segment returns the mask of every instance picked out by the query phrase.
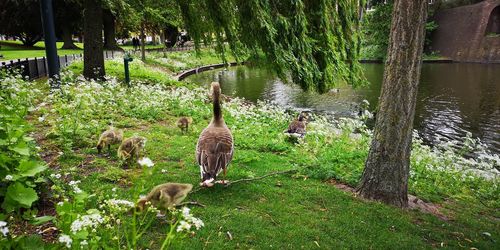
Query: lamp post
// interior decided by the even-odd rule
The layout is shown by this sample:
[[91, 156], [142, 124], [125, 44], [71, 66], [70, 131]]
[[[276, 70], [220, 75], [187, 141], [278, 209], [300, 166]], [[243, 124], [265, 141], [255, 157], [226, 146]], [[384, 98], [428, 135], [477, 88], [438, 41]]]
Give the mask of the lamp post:
[[40, 7], [44, 37], [45, 47], [48, 69], [48, 76], [54, 80], [50, 83], [52, 88], [57, 88], [59, 84], [58, 78], [60, 69], [59, 59], [57, 53], [56, 40], [54, 24], [54, 20], [52, 0], [40, 0]]

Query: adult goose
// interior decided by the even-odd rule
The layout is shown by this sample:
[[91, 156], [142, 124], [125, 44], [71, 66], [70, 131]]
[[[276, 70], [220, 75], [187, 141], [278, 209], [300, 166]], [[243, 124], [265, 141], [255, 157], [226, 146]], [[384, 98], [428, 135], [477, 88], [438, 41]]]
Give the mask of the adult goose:
[[307, 118], [305, 114], [301, 113], [302, 114], [299, 114], [298, 118], [291, 122], [288, 128], [285, 132], [286, 133], [293, 137], [304, 137], [306, 133], [306, 122]]
[[[200, 167], [201, 181], [200, 186], [212, 187], [218, 175], [222, 170], [225, 178], [227, 168], [232, 159], [234, 149], [233, 138], [231, 132], [226, 125], [222, 116], [222, 112], [220, 102], [220, 98], [221, 92], [219, 82], [213, 82], [211, 85], [211, 90], [213, 102], [213, 118], [210, 123], [200, 134], [196, 148], [196, 159]], [[225, 184], [225, 179], [220, 182]]]

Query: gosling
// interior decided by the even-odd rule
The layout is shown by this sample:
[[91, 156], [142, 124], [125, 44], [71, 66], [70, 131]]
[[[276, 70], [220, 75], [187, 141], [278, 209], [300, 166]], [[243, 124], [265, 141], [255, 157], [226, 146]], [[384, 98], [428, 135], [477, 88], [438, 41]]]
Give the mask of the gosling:
[[177, 122], [177, 126], [180, 128], [182, 133], [187, 133], [193, 121], [194, 120], [190, 117], [181, 117]]
[[123, 137], [123, 133], [122, 129], [118, 130], [112, 127], [110, 127], [110, 128], [102, 133], [99, 138], [97, 145], [98, 154], [101, 154], [102, 149], [106, 147], [107, 145], [108, 149], [108, 154], [111, 154], [111, 145], [118, 144], [122, 143]]
[[132, 137], [127, 139], [123, 141], [118, 149], [117, 154], [120, 159], [124, 160], [128, 164], [126, 165], [130, 164], [135, 160], [136, 162], [139, 158], [140, 154], [144, 148], [146, 142], [146, 138], [139, 136], [134, 136]]
[[146, 202], [149, 202], [155, 207], [159, 209], [167, 209], [175, 206], [180, 204], [186, 198], [187, 194], [191, 191], [193, 186], [191, 184], [169, 183], [164, 183], [153, 188], [146, 197], [142, 198], [138, 200], [137, 205], [140, 211], [144, 210], [147, 206]]

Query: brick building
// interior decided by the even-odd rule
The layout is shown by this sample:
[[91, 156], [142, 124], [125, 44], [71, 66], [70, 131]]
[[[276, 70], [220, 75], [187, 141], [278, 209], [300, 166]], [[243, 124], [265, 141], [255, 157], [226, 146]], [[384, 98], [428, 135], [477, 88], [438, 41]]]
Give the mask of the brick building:
[[500, 63], [500, 0], [486, 0], [476, 4], [447, 9], [437, 12], [434, 17], [439, 27], [434, 33], [432, 39], [431, 50], [435, 51], [442, 55], [450, 58], [456, 61], [467, 62], [493, 62]]

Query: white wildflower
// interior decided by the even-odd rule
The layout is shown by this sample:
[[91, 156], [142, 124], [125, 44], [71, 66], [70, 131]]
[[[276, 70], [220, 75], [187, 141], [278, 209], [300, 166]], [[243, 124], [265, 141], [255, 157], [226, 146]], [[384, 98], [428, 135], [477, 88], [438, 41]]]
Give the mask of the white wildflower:
[[188, 232], [191, 228], [191, 224], [190, 224], [187, 222], [183, 220], [181, 221], [180, 221], [178, 226], [177, 228], [177, 232], [181, 232], [184, 231]]
[[204, 224], [202, 220], [198, 218], [192, 217], [192, 220], [191, 221], [198, 231], [202, 226], [203, 228]]
[[7, 235], [9, 231], [9, 230], [7, 226], [7, 222], [3, 221], [0, 221], [0, 233], [2, 233], [4, 237], [7, 236]]
[[87, 228], [91, 228], [95, 229], [98, 225], [105, 221], [104, 220], [100, 214], [96, 213], [95, 214], [91, 214], [82, 216], [75, 220], [71, 225], [71, 230], [74, 235], [78, 232]]
[[72, 240], [69, 235], [61, 234], [58, 240], [61, 243], [66, 244], [67, 249], [68, 248], [71, 248]]
[[87, 240], [83, 240], [80, 244], [82, 246], [87, 246], [88, 244]]
[[6, 175], [5, 178], [5, 180], [10, 181], [14, 178], [13, 177], [12, 175]]
[[70, 187], [71, 186], [75, 186], [81, 182], [82, 181], [77, 180], [79, 181], [73, 181], [73, 180], [69, 182]]
[[188, 207], [183, 207], [182, 209], [182, 213], [183, 217], [188, 218], [186, 217], [191, 217], [190, 210]]
[[43, 122], [45, 120], [45, 116], [40, 116], [38, 119], [39, 122]]
[[162, 169], [161, 172], [163, 173], [167, 173], [168, 172], [167, 169]]
[[140, 158], [142, 159], [138, 160], [139, 165], [143, 166], [152, 167], [154, 166], [154, 164], [150, 158], [146, 157], [143, 157], [145, 158]]
[[51, 174], [50, 177], [57, 179], [61, 178], [61, 174]]
[[129, 207], [131, 208], [135, 206], [136, 205], [132, 202], [126, 200], [112, 199], [111, 199], [106, 201], [107, 204], [114, 207], [120, 207], [124, 206], [125, 207]]
[[77, 186], [73, 186], [73, 191], [78, 194], [84, 192]]

